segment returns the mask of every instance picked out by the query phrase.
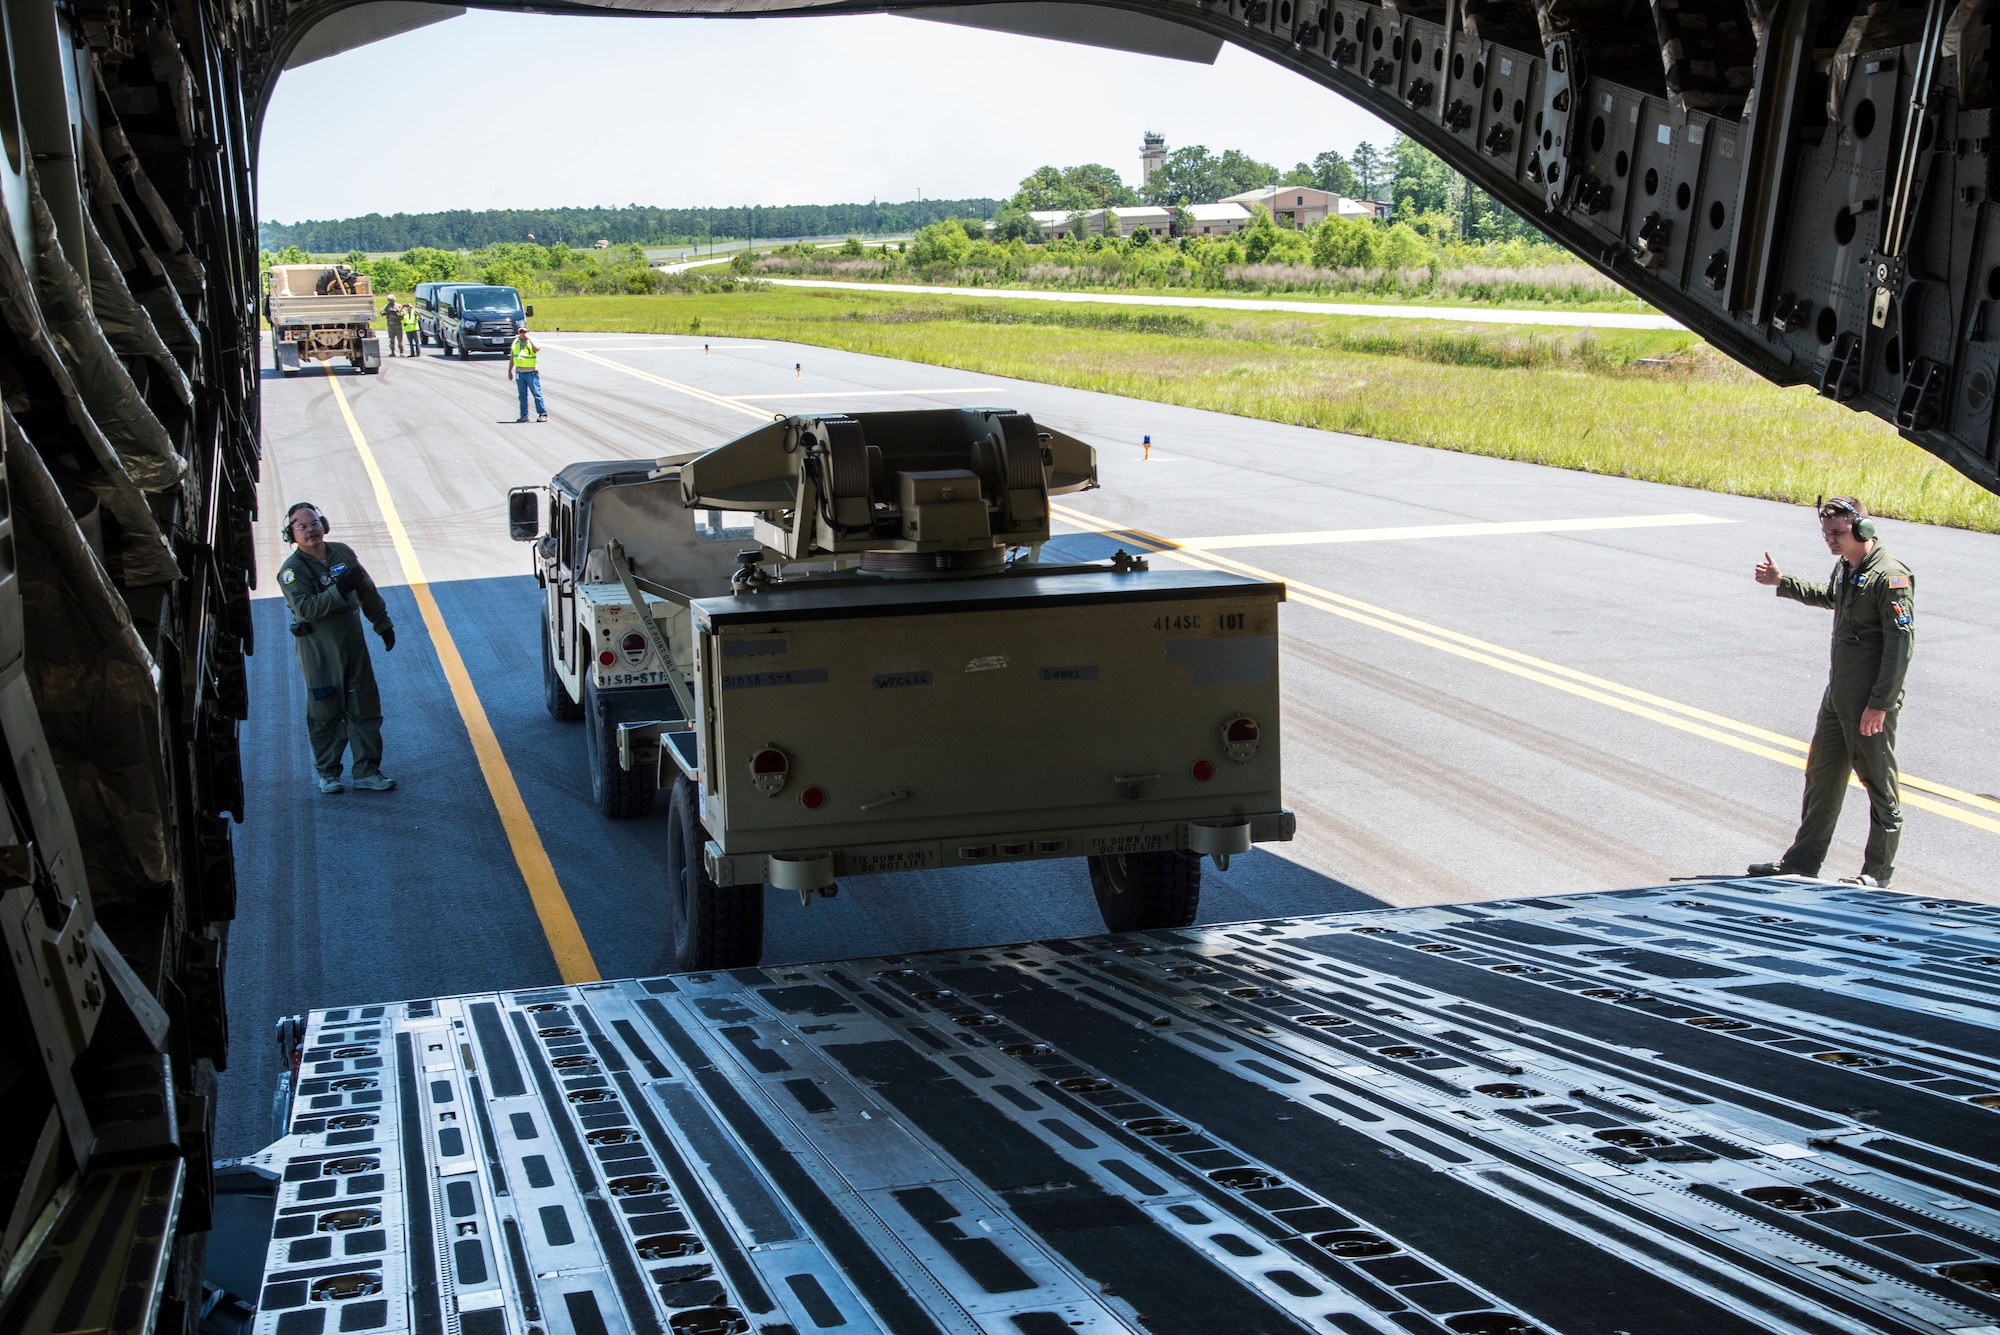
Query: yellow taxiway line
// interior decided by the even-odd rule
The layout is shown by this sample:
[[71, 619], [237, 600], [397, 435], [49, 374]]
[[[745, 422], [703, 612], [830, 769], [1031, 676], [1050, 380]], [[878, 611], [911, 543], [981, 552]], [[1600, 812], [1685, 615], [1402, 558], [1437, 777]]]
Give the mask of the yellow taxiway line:
[[743, 413], [764, 422], [781, 415], [753, 407], [739, 400], [709, 392], [681, 382], [624, 365], [586, 350], [568, 346], [554, 347], [554, 349], [595, 363], [639, 379], [671, 389], [702, 401]]
[[460, 654], [436, 602], [384, 478], [330, 362], [326, 368], [334, 396], [365, 469], [412, 594], [417, 603], [475, 753], [493, 803], [564, 983], [574, 984], [602, 979]]
[[[1193, 564], [1285, 584], [1290, 600], [1710, 740], [1799, 769], [1805, 768], [1806, 742], [1491, 643], [1308, 584], [1206, 550], [1189, 550], [1174, 540], [1131, 528], [1111, 528], [1094, 516], [1058, 504], [1051, 507], [1055, 515], [1088, 531], [1132, 541], [1135, 546]], [[1994, 833], [2000, 833], [2000, 822], [1980, 812], [2000, 813], [2000, 803], [1973, 793], [1904, 773], [1900, 777], [1904, 803]]]

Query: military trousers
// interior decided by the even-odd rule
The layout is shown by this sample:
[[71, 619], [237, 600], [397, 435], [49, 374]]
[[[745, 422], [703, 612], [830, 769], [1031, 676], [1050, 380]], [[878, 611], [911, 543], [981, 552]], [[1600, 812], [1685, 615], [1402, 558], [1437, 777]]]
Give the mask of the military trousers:
[[1903, 825], [1894, 745], [1898, 710], [1888, 710], [1881, 733], [1866, 738], [1858, 731], [1866, 693], [1829, 686], [1823, 698], [1808, 754], [1801, 823], [1794, 842], [1781, 861], [1786, 870], [1816, 876], [1825, 861], [1840, 814], [1850, 773], [1861, 782], [1869, 801], [1869, 825], [1862, 872], [1887, 886], [1892, 874]]
[[345, 656], [343, 679], [340, 685], [309, 689], [307, 713], [308, 731], [317, 773], [330, 778], [341, 776], [344, 752], [352, 750], [352, 773], [357, 778], [379, 773], [382, 753], [380, 696], [368, 652], [363, 648]]

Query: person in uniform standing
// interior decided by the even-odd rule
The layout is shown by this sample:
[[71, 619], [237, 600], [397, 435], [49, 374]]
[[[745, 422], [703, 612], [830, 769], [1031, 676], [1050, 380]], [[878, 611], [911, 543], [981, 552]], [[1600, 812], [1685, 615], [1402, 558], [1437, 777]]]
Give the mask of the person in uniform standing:
[[407, 356], [414, 357], [420, 356], [422, 339], [416, 305], [412, 302], [403, 306], [402, 319], [402, 326], [407, 347]]
[[342, 776], [343, 753], [352, 748], [352, 785], [360, 790], [389, 791], [397, 785], [378, 768], [382, 752], [380, 698], [361, 624], [363, 614], [372, 623], [386, 652], [394, 650], [395, 632], [383, 598], [349, 546], [326, 541], [330, 526], [313, 504], [301, 502], [287, 511], [285, 537], [295, 548], [280, 567], [278, 580], [291, 613], [296, 657], [310, 696], [306, 716], [320, 793], [335, 794], [345, 791]]
[[1832, 497], [1818, 505], [1822, 537], [1838, 561], [1826, 584], [1782, 574], [1768, 552], [1754, 570], [1757, 583], [1776, 588], [1777, 596], [1834, 611], [1830, 674], [1808, 753], [1802, 820], [1793, 844], [1777, 862], [1751, 865], [1750, 875], [1818, 875], [1835, 830], [1850, 772], [1861, 781], [1869, 800], [1869, 830], [1861, 872], [1844, 883], [1886, 887], [1890, 882], [1903, 823], [1894, 747], [1897, 722], [1914, 645], [1914, 576], [1907, 566], [1885, 552], [1864, 505], [1852, 497]]
[[519, 411], [517, 422], [527, 422], [529, 397], [532, 392], [538, 421], [548, 420], [540, 384], [538, 366], [538, 348], [524, 323], [519, 329], [509, 349], [508, 376], [516, 383]]
[[403, 340], [402, 308], [392, 294], [384, 306], [383, 313], [389, 346], [389, 356], [402, 356]]

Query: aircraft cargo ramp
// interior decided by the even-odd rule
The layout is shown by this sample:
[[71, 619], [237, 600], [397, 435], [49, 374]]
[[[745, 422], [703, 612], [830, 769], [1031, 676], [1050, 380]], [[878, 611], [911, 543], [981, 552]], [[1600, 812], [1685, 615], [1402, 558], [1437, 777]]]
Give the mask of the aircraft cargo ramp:
[[818, 1331], [1513, 1332], [1991, 1331], [2000, 1321], [2000, 1042], [2000, 909], [1819, 884], [1741, 880], [1536, 900], [1372, 912], [325, 1010], [309, 1017], [285, 1136], [252, 1161], [280, 1180], [255, 1335], [489, 1335]]

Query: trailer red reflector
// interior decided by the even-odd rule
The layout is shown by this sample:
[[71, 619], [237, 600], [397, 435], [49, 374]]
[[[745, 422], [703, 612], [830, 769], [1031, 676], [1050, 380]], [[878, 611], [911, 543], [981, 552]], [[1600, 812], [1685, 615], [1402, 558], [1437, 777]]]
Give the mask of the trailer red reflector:
[[1196, 760], [1191, 768], [1191, 775], [1197, 781], [1206, 781], [1211, 778], [1214, 772], [1214, 767], [1210, 761], [1204, 758]]
[[827, 799], [824, 790], [817, 786], [811, 786], [801, 792], [799, 800], [802, 805], [810, 810], [819, 810]]
[[600, 664], [608, 667], [614, 665], [616, 661], [616, 655], [610, 650], [601, 651], [598, 657]]

